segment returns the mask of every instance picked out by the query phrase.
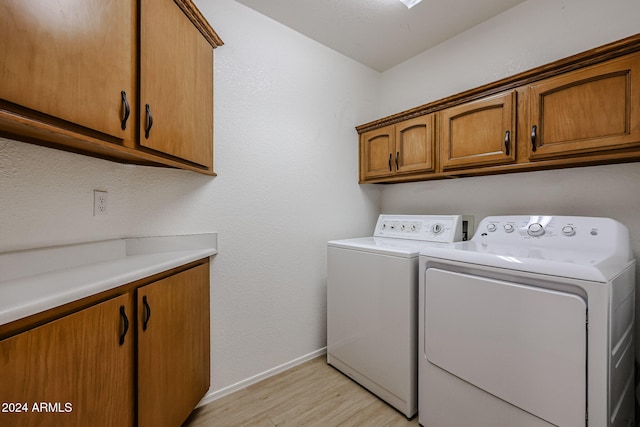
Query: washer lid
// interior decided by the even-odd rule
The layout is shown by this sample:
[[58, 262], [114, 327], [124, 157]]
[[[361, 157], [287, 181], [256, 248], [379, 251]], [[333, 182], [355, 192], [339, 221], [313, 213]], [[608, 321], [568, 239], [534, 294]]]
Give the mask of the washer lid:
[[409, 258], [418, 257], [421, 251], [430, 246], [438, 244], [436, 243], [410, 240], [379, 237], [364, 237], [358, 238], [328, 241], [328, 247], [341, 248], [401, 257]]

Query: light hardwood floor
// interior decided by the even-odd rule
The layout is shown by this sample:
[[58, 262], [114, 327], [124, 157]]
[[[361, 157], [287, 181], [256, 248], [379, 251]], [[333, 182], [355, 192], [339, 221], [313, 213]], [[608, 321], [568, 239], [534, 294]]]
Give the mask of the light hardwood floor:
[[402, 414], [326, 363], [326, 356], [324, 355], [217, 400], [194, 411], [183, 427], [201, 427], [252, 426], [261, 427], [284, 426], [369, 426], [374, 427], [419, 426], [417, 416], [409, 420]]

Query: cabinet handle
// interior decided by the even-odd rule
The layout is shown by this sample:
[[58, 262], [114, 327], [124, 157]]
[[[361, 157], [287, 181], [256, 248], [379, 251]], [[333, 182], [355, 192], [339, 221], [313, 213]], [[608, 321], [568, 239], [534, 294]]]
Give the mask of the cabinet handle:
[[510, 154], [510, 132], [508, 129], [505, 134], [505, 141], [504, 139], [505, 151], [506, 155], [509, 156]]
[[124, 343], [126, 334], [127, 334], [129, 327], [129, 321], [127, 316], [126, 315], [125, 308], [124, 306], [120, 306], [120, 313], [123, 323], [123, 331], [121, 335], [120, 334], [119, 344], [121, 347]]
[[537, 127], [538, 126], [534, 125], [532, 127], [531, 139], [532, 147], [532, 151], [535, 152], [537, 148], [536, 145]]
[[146, 119], [145, 134], [145, 138], [148, 139], [150, 134], [150, 131], [153, 125], [153, 118], [150, 109], [150, 105], [146, 103]]
[[126, 130], [126, 123], [130, 115], [130, 106], [127, 99], [125, 91], [121, 91], [122, 102], [124, 110], [121, 126], [122, 130]]
[[151, 314], [151, 310], [149, 305], [147, 301], [147, 297], [143, 295], [143, 304], [144, 308], [143, 317], [143, 331], [146, 331], [147, 327]]
[[393, 154], [391, 153], [390, 152], [388, 164], [389, 166], [389, 170], [391, 173], [392, 169], [392, 162]]
[[396, 170], [400, 169], [399, 168], [399, 152], [396, 152], [396, 156], [395, 160]]

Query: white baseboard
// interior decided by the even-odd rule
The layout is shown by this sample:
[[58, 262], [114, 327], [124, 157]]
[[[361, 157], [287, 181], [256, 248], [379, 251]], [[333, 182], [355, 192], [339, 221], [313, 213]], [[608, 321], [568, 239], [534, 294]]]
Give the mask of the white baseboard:
[[219, 390], [210, 390], [197, 405], [197, 407], [205, 405], [230, 394], [277, 374], [285, 371], [314, 358], [326, 353], [326, 346], [313, 352], [290, 361], [253, 376]]

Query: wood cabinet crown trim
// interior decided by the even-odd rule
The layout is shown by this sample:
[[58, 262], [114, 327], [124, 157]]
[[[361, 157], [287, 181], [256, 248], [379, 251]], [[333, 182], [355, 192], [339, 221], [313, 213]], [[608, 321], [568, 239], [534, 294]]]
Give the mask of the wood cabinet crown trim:
[[406, 120], [442, 110], [447, 108], [493, 95], [503, 91], [511, 90], [534, 82], [609, 60], [628, 54], [640, 51], [640, 32], [638, 34], [580, 53], [549, 63], [515, 75], [441, 99], [408, 110], [360, 125], [355, 127], [359, 134], [377, 129]]
[[175, 2], [214, 49], [217, 47], [224, 45], [224, 43], [196, 6], [191, 0], [173, 0]]

